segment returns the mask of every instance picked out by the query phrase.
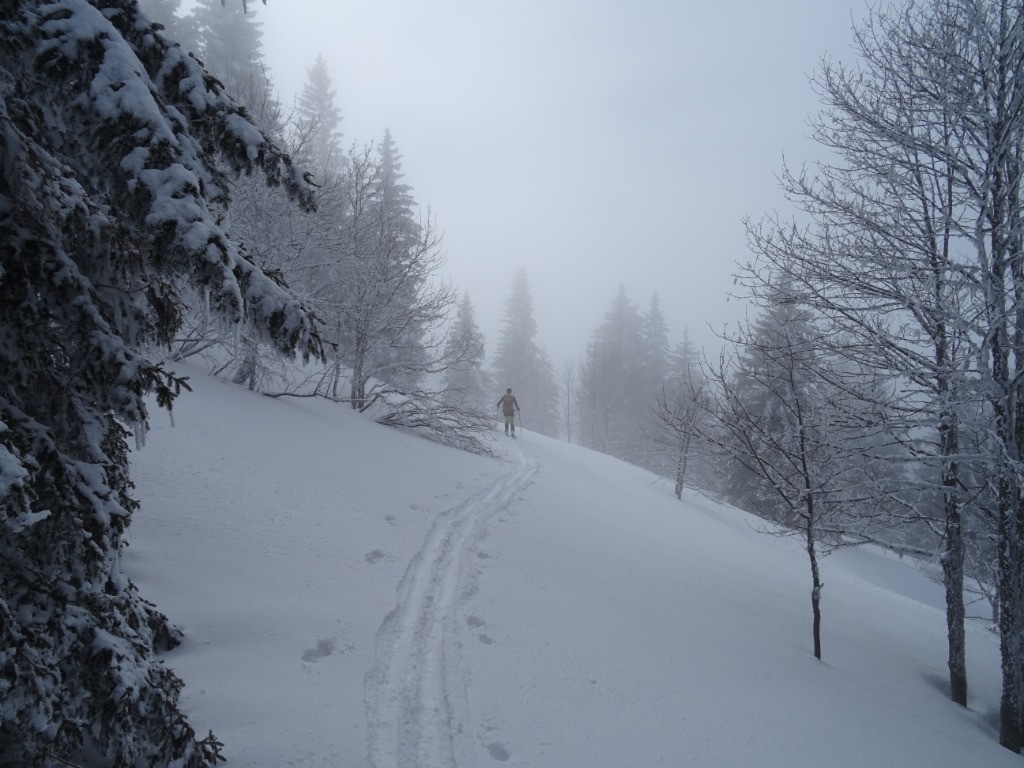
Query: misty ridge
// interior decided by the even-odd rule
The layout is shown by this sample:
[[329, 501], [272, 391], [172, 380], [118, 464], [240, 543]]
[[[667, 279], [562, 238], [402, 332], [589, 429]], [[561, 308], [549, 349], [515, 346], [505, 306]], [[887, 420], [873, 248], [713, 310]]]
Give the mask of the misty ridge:
[[[534, 285], [527, 267], [505, 263], [489, 268], [503, 292], [497, 331], [488, 339], [477, 320], [482, 306], [446, 272], [445, 226], [415, 194], [398, 140], [386, 127], [373, 139], [345, 135], [345, 113], [325, 57], [311, 50], [304, 84], [292, 105], [279, 101], [263, 47], [262, 6], [240, 2], [25, 0], [4, 24], [9, 42], [0, 56], [4, 154], [0, 437], [2, 532], [0, 763], [98, 755], [110, 765], [216, 765], [220, 742], [196, 735], [179, 709], [180, 682], [155, 656], [183, 637], [119, 570], [119, 559], [135, 509], [127, 445], [144, 443], [152, 403], [169, 410], [191, 385], [175, 366], [193, 365], [271, 399], [316, 398], [448, 446], [486, 457], [506, 389], [516, 396], [515, 426], [627, 461], [667, 479], [679, 500], [689, 488], [757, 515], [799, 540], [807, 556], [814, 654], [822, 659], [822, 559], [841, 548], [869, 543], [937, 565], [946, 594], [949, 677], [941, 691], [960, 706], [969, 703], [965, 623], [982, 620], [999, 638], [1003, 662], [998, 743], [1018, 754], [1024, 744], [1024, 205], [1024, 8], [996, 0], [944, 1], [869, 10], [852, 29], [849, 59], [822, 59], [809, 86], [821, 103], [810, 130], [823, 160], [778, 171], [778, 185], [791, 208], [739, 222], [749, 249], [733, 269], [739, 316], [708, 345], [693, 338], [707, 317], [673, 328], [666, 317], [683, 311], [670, 281], [635, 301], [621, 277], [602, 265], [563, 285]], [[537, 305], [535, 295], [587, 291], [596, 277], [621, 284], [575, 354], [553, 356], [548, 343], [563, 330], [537, 322], [564, 309]]]

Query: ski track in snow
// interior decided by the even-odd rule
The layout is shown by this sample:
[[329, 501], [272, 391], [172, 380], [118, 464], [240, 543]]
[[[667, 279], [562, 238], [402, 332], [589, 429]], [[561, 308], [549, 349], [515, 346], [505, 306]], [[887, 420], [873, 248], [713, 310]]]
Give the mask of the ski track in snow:
[[537, 459], [515, 450], [513, 470], [462, 504], [438, 514], [420, 551], [413, 557], [398, 588], [398, 603], [378, 629], [374, 667], [366, 674], [365, 697], [371, 765], [375, 768], [457, 768], [455, 741], [457, 726], [448, 685], [456, 673], [459, 651], [455, 636], [457, 609], [473, 591], [467, 588], [463, 562], [489, 520], [502, 511], [531, 480], [539, 467]]

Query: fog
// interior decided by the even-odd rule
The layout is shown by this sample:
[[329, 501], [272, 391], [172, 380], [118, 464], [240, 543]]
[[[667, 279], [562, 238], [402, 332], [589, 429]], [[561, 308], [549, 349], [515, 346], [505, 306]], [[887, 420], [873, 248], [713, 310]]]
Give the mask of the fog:
[[337, 95], [346, 145], [376, 142], [389, 128], [402, 154], [405, 177], [423, 211], [429, 209], [443, 232], [447, 276], [470, 295], [491, 352], [498, 338], [505, 300], [515, 271], [524, 266], [530, 280], [539, 340], [557, 367], [580, 356], [621, 284], [642, 309], [657, 290], [675, 343], [686, 326], [693, 341], [717, 349], [715, 331], [743, 316], [743, 302], [729, 298], [735, 264], [748, 256], [743, 220], [786, 208], [775, 178], [784, 160], [794, 167], [814, 159], [817, 149], [809, 140], [808, 120], [820, 107], [808, 80], [823, 56], [850, 61], [851, 24], [864, 9], [849, 0], [799, 0], [713, 4], [658, 0], [619, 1], [538, 0], [498, 3], [461, 0], [352, 2], [271, 0], [267, 6], [253, 5], [263, 28], [266, 60], [282, 103], [292, 105], [318, 52], [325, 57]]

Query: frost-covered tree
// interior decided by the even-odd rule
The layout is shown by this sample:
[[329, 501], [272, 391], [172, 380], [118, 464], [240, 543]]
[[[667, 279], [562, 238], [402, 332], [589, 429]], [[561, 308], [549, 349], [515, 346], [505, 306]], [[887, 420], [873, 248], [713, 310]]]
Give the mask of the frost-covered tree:
[[667, 375], [668, 379], [684, 380], [690, 378], [692, 373], [699, 368], [699, 356], [696, 345], [690, 340], [688, 328], [684, 327], [682, 339], [678, 342], [669, 354]]
[[663, 458], [662, 465], [669, 468], [674, 479], [676, 495], [679, 499], [691, 473], [692, 458], [699, 459], [696, 467], [700, 482], [707, 486], [711, 485], [705, 461], [706, 457], [700, 437], [706, 402], [705, 392], [707, 384], [696, 348], [689, 339], [688, 330], [684, 328], [683, 337], [666, 357], [667, 375], [655, 402], [654, 411], [655, 423], [652, 442]]
[[445, 348], [445, 365], [442, 377], [442, 390], [446, 399], [454, 404], [482, 411], [488, 411], [493, 389], [490, 379], [483, 366], [485, 351], [485, 339], [476, 322], [474, 309], [467, 291], [459, 305]]
[[248, 322], [281, 352], [315, 352], [316, 338], [305, 310], [244, 256], [218, 223], [217, 209], [228, 205], [226, 170], [260, 174], [307, 204], [312, 200], [302, 177], [195, 60], [155, 30], [132, 0], [7, 2], [0, 17], [0, 313], [0, 746], [0, 764], [99, 764], [115, 766], [212, 765], [220, 752], [215, 738], [199, 740], [177, 707], [181, 681], [154, 656], [156, 649], [174, 643], [179, 634], [136, 589], [120, 568], [125, 534], [136, 507], [128, 469], [127, 426], [145, 430], [147, 393], [168, 408], [184, 382], [146, 355], [150, 345], [171, 340], [181, 319], [182, 285], [206, 292], [211, 309], [231, 323]]
[[[971, 213], [965, 235], [973, 245], [976, 310], [979, 366], [983, 391], [992, 414], [990, 447], [993, 470], [991, 480], [996, 491], [997, 579], [1000, 606], [999, 629], [1003, 673], [1000, 712], [1000, 744], [1019, 753], [1024, 745], [1024, 492], [1024, 244], [1024, 54], [1024, 6], [1011, 0], [962, 0], [937, 4], [939, 10], [922, 25], [929, 46], [923, 67], [927, 83], [920, 96], [938, 100], [943, 113], [956, 118], [956, 142], [967, 151], [956, 155], [956, 190], [964, 194]], [[938, 156], [949, 158], [948, 148]]]
[[303, 151], [296, 153], [296, 157], [303, 162], [304, 167], [314, 168], [321, 179], [341, 169], [345, 156], [341, 147], [341, 132], [342, 114], [336, 103], [336, 92], [332, 85], [325, 60], [319, 53], [313, 64], [307, 70], [307, 79], [299, 95], [296, 107], [296, 133], [303, 137]]
[[197, 53], [210, 73], [217, 77], [238, 102], [244, 106], [252, 120], [266, 133], [279, 134], [282, 128], [281, 108], [274, 96], [271, 78], [263, 56], [262, 45], [262, 25], [252, 5], [239, 2], [225, 3], [220, 0], [196, 0], [189, 19], [196, 36]]
[[670, 468], [666, 463], [662, 452], [656, 448], [651, 439], [658, 431], [660, 423], [655, 413], [656, 404], [668, 378], [669, 362], [669, 329], [662, 310], [658, 293], [654, 291], [649, 300], [648, 305], [641, 317], [639, 368], [636, 379], [637, 399], [637, 439], [641, 442], [635, 459], [640, 465], [657, 472], [666, 473]]
[[[141, 5], [170, 30], [175, 29], [184, 36], [179, 42], [202, 59], [209, 74], [218, 79], [260, 129], [280, 145], [281, 109], [273, 97], [261, 53], [261, 32], [253, 14], [246, 13], [242, 3], [223, 3], [211, 0], [194, 4], [189, 15], [179, 17], [181, 3], [165, 0], [143, 0]], [[200, 294], [188, 299], [175, 351], [178, 359], [198, 354], [207, 356], [213, 370], [234, 367], [234, 381], [254, 389], [264, 378], [269, 355], [259, 342], [259, 333], [242, 325], [229, 328], [220, 322], [216, 314], [207, 311], [205, 297]], [[249, 259], [263, 268], [276, 268], [275, 260], [267, 260], [266, 254], [278, 254], [283, 251], [278, 233], [290, 228], [285, 224], [296, 216], [296, 210], [278, 190], [269, 189], [257, 177], [242, 176], [229, 179], [231, 199], [236, 203], [232, 211], [220, 210], [221, 223], [231, 238], [245, 250]]]
[[642, 435], [653, 405], [655, 393], [645, 387], [643, 366], [645, 349], [642, 333], [642, 320], [638, 309], [628, 298], [624, 285], [620, 287], [604, 319], [591, 338], [581, 373], [581, 401], [583, 405], [582, 420], [584, 445], [639, 465], [645, 442]]
[[348, 199], [342, 218], [344, 285], [338, 299], [341, 357], [351, 370], [350, 400], [353, 408], [363, 410], [385, 392], [414, 392], [442, 354], [444, 342], [434, 332], [450, 315], [458, 301], [454, 288], [436, 279], [443, 260], [437, 227], [429, 215], [424, 221], [418, 217], [411, 187], [404, 182], [399, 151], [389, 131], [377, 147], [376, 156], [353, 153], [346, 168]]
[[[787, 413], [786, 403], [779, 400], [789, 392], [766, 384], [784, 373], [777, 372], [778, 364], [774, 361], [778, 354], [772, 342], [777, 337], [787, 341], [798, 330], [802, 330], [807, 346], [811, 337], [810, 329], [797, 325], [794, 319], [802, 318], [806, 314], [794, 314], [792, 305], [779, 302], [765, 307], [736, 340], [736, 361], [729, 369], [727, 394], [734, 403], [733, 409], [751, 414], [753, 419], [761, 421], [761, 428], [768, 433], [786, 428], [781, 420]], [[748, 460], [742, 452], [730, 450], [727, 445], [719, 470], [720, 493], [729, 503], [758, 515], [766, 501], [772, 502], [773, 489], [771, 483], [757, 465]], [[770, 455], [768, 442], [761, 450], [761, 459], [769, 465], [785, 462], [784, 454]], [[811, 351], [804, 349], [803, 353], [809, 365]], [[723, 378], [722, 371], [718, 371], [718, 381]]]
[[695, 377], [682, 380], [671, 380], [665, 383], [656, 401], [654, 409], [656, 422], [653, 437], [654, 444], [664, 450], [666, 457], [673, 460], [674, 490], [677, 499], [681, 499], [687, 480], [692, 448], [699, 435], [699, 425], [704, 413], [704, 394], [705, 380], [696, 376], [699, 372], [695, 371]]
[[[785, 190], [813, 223], [804, 229], [774, 221], [751, 230], [754, 247], [765, 270], [787, 272], [802, 297], [844, 332], [843, 355], [888, 377], [888, 407], [919, 466], [906, 477], [916, 485], [917, 498], [907, 505], [916, 519], [934, 522], [946, 587], [950, 688], [953, 701], [968, 703], [963, 594], [968, 531], [986, 524], [969, 516], [985, 509], [976, 499], [988, 498], [997, 523], [1001, 602], [1009, 610], [999, 615], [1004, 675], [1000, 741], [1019, 752], [1024, 734], [1022, 698], [1024, 659], [1024, 563], [1021, 458], [1024, 454], [1024, 433], [1020, 429], [1024, 340], [1021, 325], [1024, 285], [1021, 248], [1024, 123], [1024, 11], [1018, 3], [989, 0], [941, 0], [872, 11], [855, 35], [856, 67], [825, 62], [815, 83], [826, 107], [814, 134], [835, 160], [803, 173], [782, 175]], [[971, 434], [988, 435], [986, 440], [969, 439]]]
[[537, 326], [533, 311], [533, 302], [526, 270], [521, 268], [516, 272], [505, 308], [503, 322], [493, 366], [493, 376], [500, 391], [511, 386], [525, 414], [524, 423], [531, 429], [550, 436], [558, 436], [557, 387], [551, 362], [546, 352], [537, 342]]
[[[325, 179], [321, 168], [307, 164], [310, 138], [288, 121], [273, 94], [273, 85], [263, 58], [261, 25], [251, 7], [247, 11], [239, 3], [223, 4], [214, 0], [197, 3], [186, 18], [196, 49], [213, 75], [222, 81], [258, 127], [301, 160], [303, 167], [317, 178], [316, 196], [318, 213], [312, 216], [292, 206], [280, 190], [269, 188], [254, 177], [242, 176], [231, 179], [232, 210], [222, 212], [224, 227], [255, 264], [276, 275], [294, 291], [301, 291], [307, 303], [315, 307], [315, 295], [307, 278], [310, 265], [319, 262], [325, 245], [337, 244], [336, 217], [330, 215], [340, 196], [337, 179]], [[280, 382], [281, 364], [270, 348], [260, 342], [258, 331], [247, 327], [228, 329], [206, 310], [204, 297], [198, 295], [190, 304], [176, 353], [182, 357], [201, 353], [215, 371], [230, 371], [233, 382], [266, 390], [275, 378]]]
[[808, 554], [812, 578], [811, 601], [814, 656], [821, 659], [821, 594], [819, 558], [841, 545], [864, 541], [864, 528], [854, 515], [861, 472], [843, 445], [845, 437], [836, 419], [836, 397], [824, 373], [828, 365], [819, 355], [819, 335], [809, 312], [792, 301], [784, 285], [758, 297], [765, 305], [756, 323], [735, 336], [736, 354], [724, 355], [716, 367], [707, 366], [710, 423], [702, 430], [702, 436], [718, 445], [747, 475], [747, 509], [779, 524], [781, 534], [798, 536]]
[[641, 318], [640, 335], [640, 364], [639, 377], [642, 386], [652, 397], [661, 387], [668, 375], [670, 354], [668, 337], [669, 331], [658, 294], [654, 292], [651, 296], [647, 308]]

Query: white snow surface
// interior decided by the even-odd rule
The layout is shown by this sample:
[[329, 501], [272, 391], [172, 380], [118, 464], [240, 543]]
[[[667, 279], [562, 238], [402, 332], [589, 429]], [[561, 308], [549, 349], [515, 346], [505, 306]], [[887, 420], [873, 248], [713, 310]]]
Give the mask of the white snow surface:
[[823, 561], [823, 660], [812, 657], [809, 565], [797, 541], [758, 534], [758, 519], [689, 492], [678, 502], [665, 482], [617, 460], [525, 431], [516, 442], [494, 432], [495, 457], [473, 456], [376, 423], [341, 406], [307, 399], [271, 399], [190, 370], [195, 391], [177, 401], [174, 421], [157, 411], [146, 447], [132, 456], [141, 510], [136, 514], [125, 566], [143, 593], [185, 631], [186, 641], [165, 659], [186, 682], [182, 702], [198, 733], [212, 729], [224, 743], [229, 767], [476, 768], [490, 766], [637, 768], [649, 766], [833, 768], [1020, 767], [1021, 758], [997, 746], [999, 666], [997, 637], [978, 623], [968, 625], [970, 702], [967, 710], [948, 701], [943, 591], [910, 562], [871, 548], [844, 550]]

